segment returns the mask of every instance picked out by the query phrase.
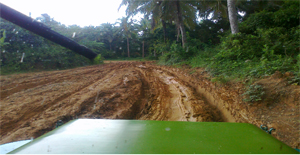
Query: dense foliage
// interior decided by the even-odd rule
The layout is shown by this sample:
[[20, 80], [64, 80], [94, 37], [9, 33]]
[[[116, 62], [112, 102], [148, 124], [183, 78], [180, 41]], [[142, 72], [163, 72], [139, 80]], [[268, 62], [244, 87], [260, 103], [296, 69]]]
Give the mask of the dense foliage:
[[299, 2], [295, 1], [287, 1], [277, 10], [264, 10], [260, 12], [252, 14], [244, 21], [239, 24], [241, 32], [235, 35], [228, 35], [221, 37], [221, 43], [217, 45], [212, 49], [207, 49], [199, 51], [199, 55], [193, 58], [190, 62], [191, 65], [195, 67], [206, 67], [211, 72], [213, 76], [225, 78], [241, 78], [260, 77], [272, 74], [276, 71], [286, 72], [289, 71], [299, 76], [300, 62], [299, 48], [300, 50], [299, 39], [300, 34], [299, 31]]
[[[6, 74], [20, 72], [24, 72], [42, 70], [55, 70], [71, 68], [89, 65], [96, 63], [65, 48], [41, 37], [30, 32], [3, 19], [1, 19], [0, 43], [1, 49], [0, 59], [1, 61], [1, 74]], [[97, 64], [104, 61], [102, 59], [114, 59], [127, 56], [126, 53], [127, 44], [126, 43], [127, 37], [120, 26], [116, 26], [117, 24], [104, 23], [99, 26], [80, 27], [76, 25], [66, 26], [54, 20], [48, 14], [42, 14], [42, 16], [35, 19], [50, 27], [55, 31], [89, 48], [103, 57], [97, 59]], [[137, 30], [138, 26], [131, 21], [128, 25], [131, 36], [130, 39], [134, 39], [134, 41], [130, 43], [132, 52], [130, 53], [132, 57], [141, 57], [141, 42], [138, 38]]]

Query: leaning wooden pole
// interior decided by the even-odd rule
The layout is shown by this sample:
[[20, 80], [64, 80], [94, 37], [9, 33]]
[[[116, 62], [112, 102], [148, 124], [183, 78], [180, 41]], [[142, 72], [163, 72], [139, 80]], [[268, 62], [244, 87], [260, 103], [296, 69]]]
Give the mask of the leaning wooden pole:
[[92, 60], [98, 55], [91, 50], [84, 46], [79, 44], [72, 40], [54, 31], [49, 27], [13, 9], [7, 6], [2, 3], [0, 3], [0, 17], [15, 24], [38, 35], [69, 49], [79, 54]]

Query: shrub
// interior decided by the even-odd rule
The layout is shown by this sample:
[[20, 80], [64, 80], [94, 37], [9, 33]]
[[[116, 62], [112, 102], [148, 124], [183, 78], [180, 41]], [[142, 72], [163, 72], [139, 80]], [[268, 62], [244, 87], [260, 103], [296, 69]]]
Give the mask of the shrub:
[[194, 56], [197, 50], [197, 48], [191, 46], [191, 47], [189, 46], [184, 49], [181, 45], [174, 42], [168, 47], [170, 47], [168, 51], [168, 52], [163, 53], [163, 55], [159, 57], [159, 64], [166, 65], [172, 65], [182, 63], [187, 60]]
[[[241, 28], [242, 32], [234, 35], [231, 34], [221, 38], [221, 44], [216, 48], [220, 51], [209, 59], [210, 58], [203, 58], [200, 56], [195, 56], [202, 61], [206, 61], [203, 65], [210, 71], [213, 76], [228, 76], [236, 78], [255, 77], [260, 77], [270, 75], [277, 71], [285, 72], [289, 71], [299, 75], [299, 65], [297, 64], [299, 58], [297, 58], [300, 48], [299, 41], [300, 43], [300, 25], [291, 24], [285, 25], [281, 23], [268, 25], [267, 20], [265, 17], [272, 18], [270, 22], [279, 22], [274, 20], [278, 17], [273, 16], [273, 12], [262, 11], [262, 12], [251, 15], [248, 19], [241, 24]], [[287, 2], [283, 8], [287, 11], [294, 2], [290, 3]], [[286, 22], [288, 23], [290, 19], [286, 17]], [[300, 18], [295, 16], [294, 16], [290, 18], [294, 18]], [[279, 9], [275, 14], [280, 11]], [[296, 8], [292, 7], [292, 10]], [[253, 20], [257, 18], [257, 21]]]
[[250, 85], [247, 89], [247, 91], [243, 94], [242, 95], [242, 96], [246, 95], [246, 98], [243, 99], [244, 101], [249, 102], [250, 105], [254, 103], [252, 102], [256, 102], [262, 100], [262, 98], [261, 98], [265, 93], [262, 86], [258, 84], [253, 84], [255, 85]]
[[102, 54], [98, 54], [93, 60], [93, 64], [103, 64], [103, 62], [104, 58], [100, 55]]

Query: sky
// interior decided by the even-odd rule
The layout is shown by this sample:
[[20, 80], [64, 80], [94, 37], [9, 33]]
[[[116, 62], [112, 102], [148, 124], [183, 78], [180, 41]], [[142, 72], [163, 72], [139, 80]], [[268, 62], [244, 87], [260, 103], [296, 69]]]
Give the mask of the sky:
[[72, 25], [76, 24], [82, 27], [91, 25], [98, 26], [103, 23], [115, 23], [119, 17], [126, 16], [125, 11], [126, 7], [124, 6], [118, 11], [119, 6], [122, 0], [0, 0], [0, 2], [28, 16], [31, 11], [31, 17], [34, 18], [41, 16], [41, 14], [47, 13], [48, 15], [56, 21], [66, 25]]

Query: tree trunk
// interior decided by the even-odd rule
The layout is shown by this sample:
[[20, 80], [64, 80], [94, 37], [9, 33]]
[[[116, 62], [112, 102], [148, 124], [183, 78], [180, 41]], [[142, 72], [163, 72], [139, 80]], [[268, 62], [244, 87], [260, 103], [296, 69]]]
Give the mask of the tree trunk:
[[156, 51], [154, 49], [154, 57], [156, 57]]
[[232, 34], [235, 34], [239, 32], [238, 25], [237, 17], [237, 13], [235, 5], [235, 0], [227, 0], [228, 13], [230, 25]]
[[187, 41], [186, 37], [186, 33], [183, 22], [182, 15], [180, 7], [180, 2], [178, 1], [176, 1], [177, 13], [177, 18], [178, 18], [177, 20], [178, 24], [182, 37], [182, 44], [183, 48], [184, 48]]
[[162, 20], [163, 29], [164, 37], [164, 43], [166, 43], [166, 24], [164, 20]]
[[111, 41], [110, 43], [109, 41], [110, 47], [110, 51], [112, 51]]
[[187, 42], [186, 38], [186, 34], [185, 29], [183, 23], [182, 23], [180, 27], [181, 32], [182, 36], [182, 43], [183, 49], [185, 46], [186, 41]]
[[142, 56], [144, 59], [144, 41], [141, 43], [143, 43], [142, 52]]
[[179, 42], [179, 38], [180, 32], [179, 26], [177, 26], [177, 37], [176, 41]]
[[129, 38], [127, 36], [127, 47], [128, 53], [128, 57], [130, 57], [129, 44]]

